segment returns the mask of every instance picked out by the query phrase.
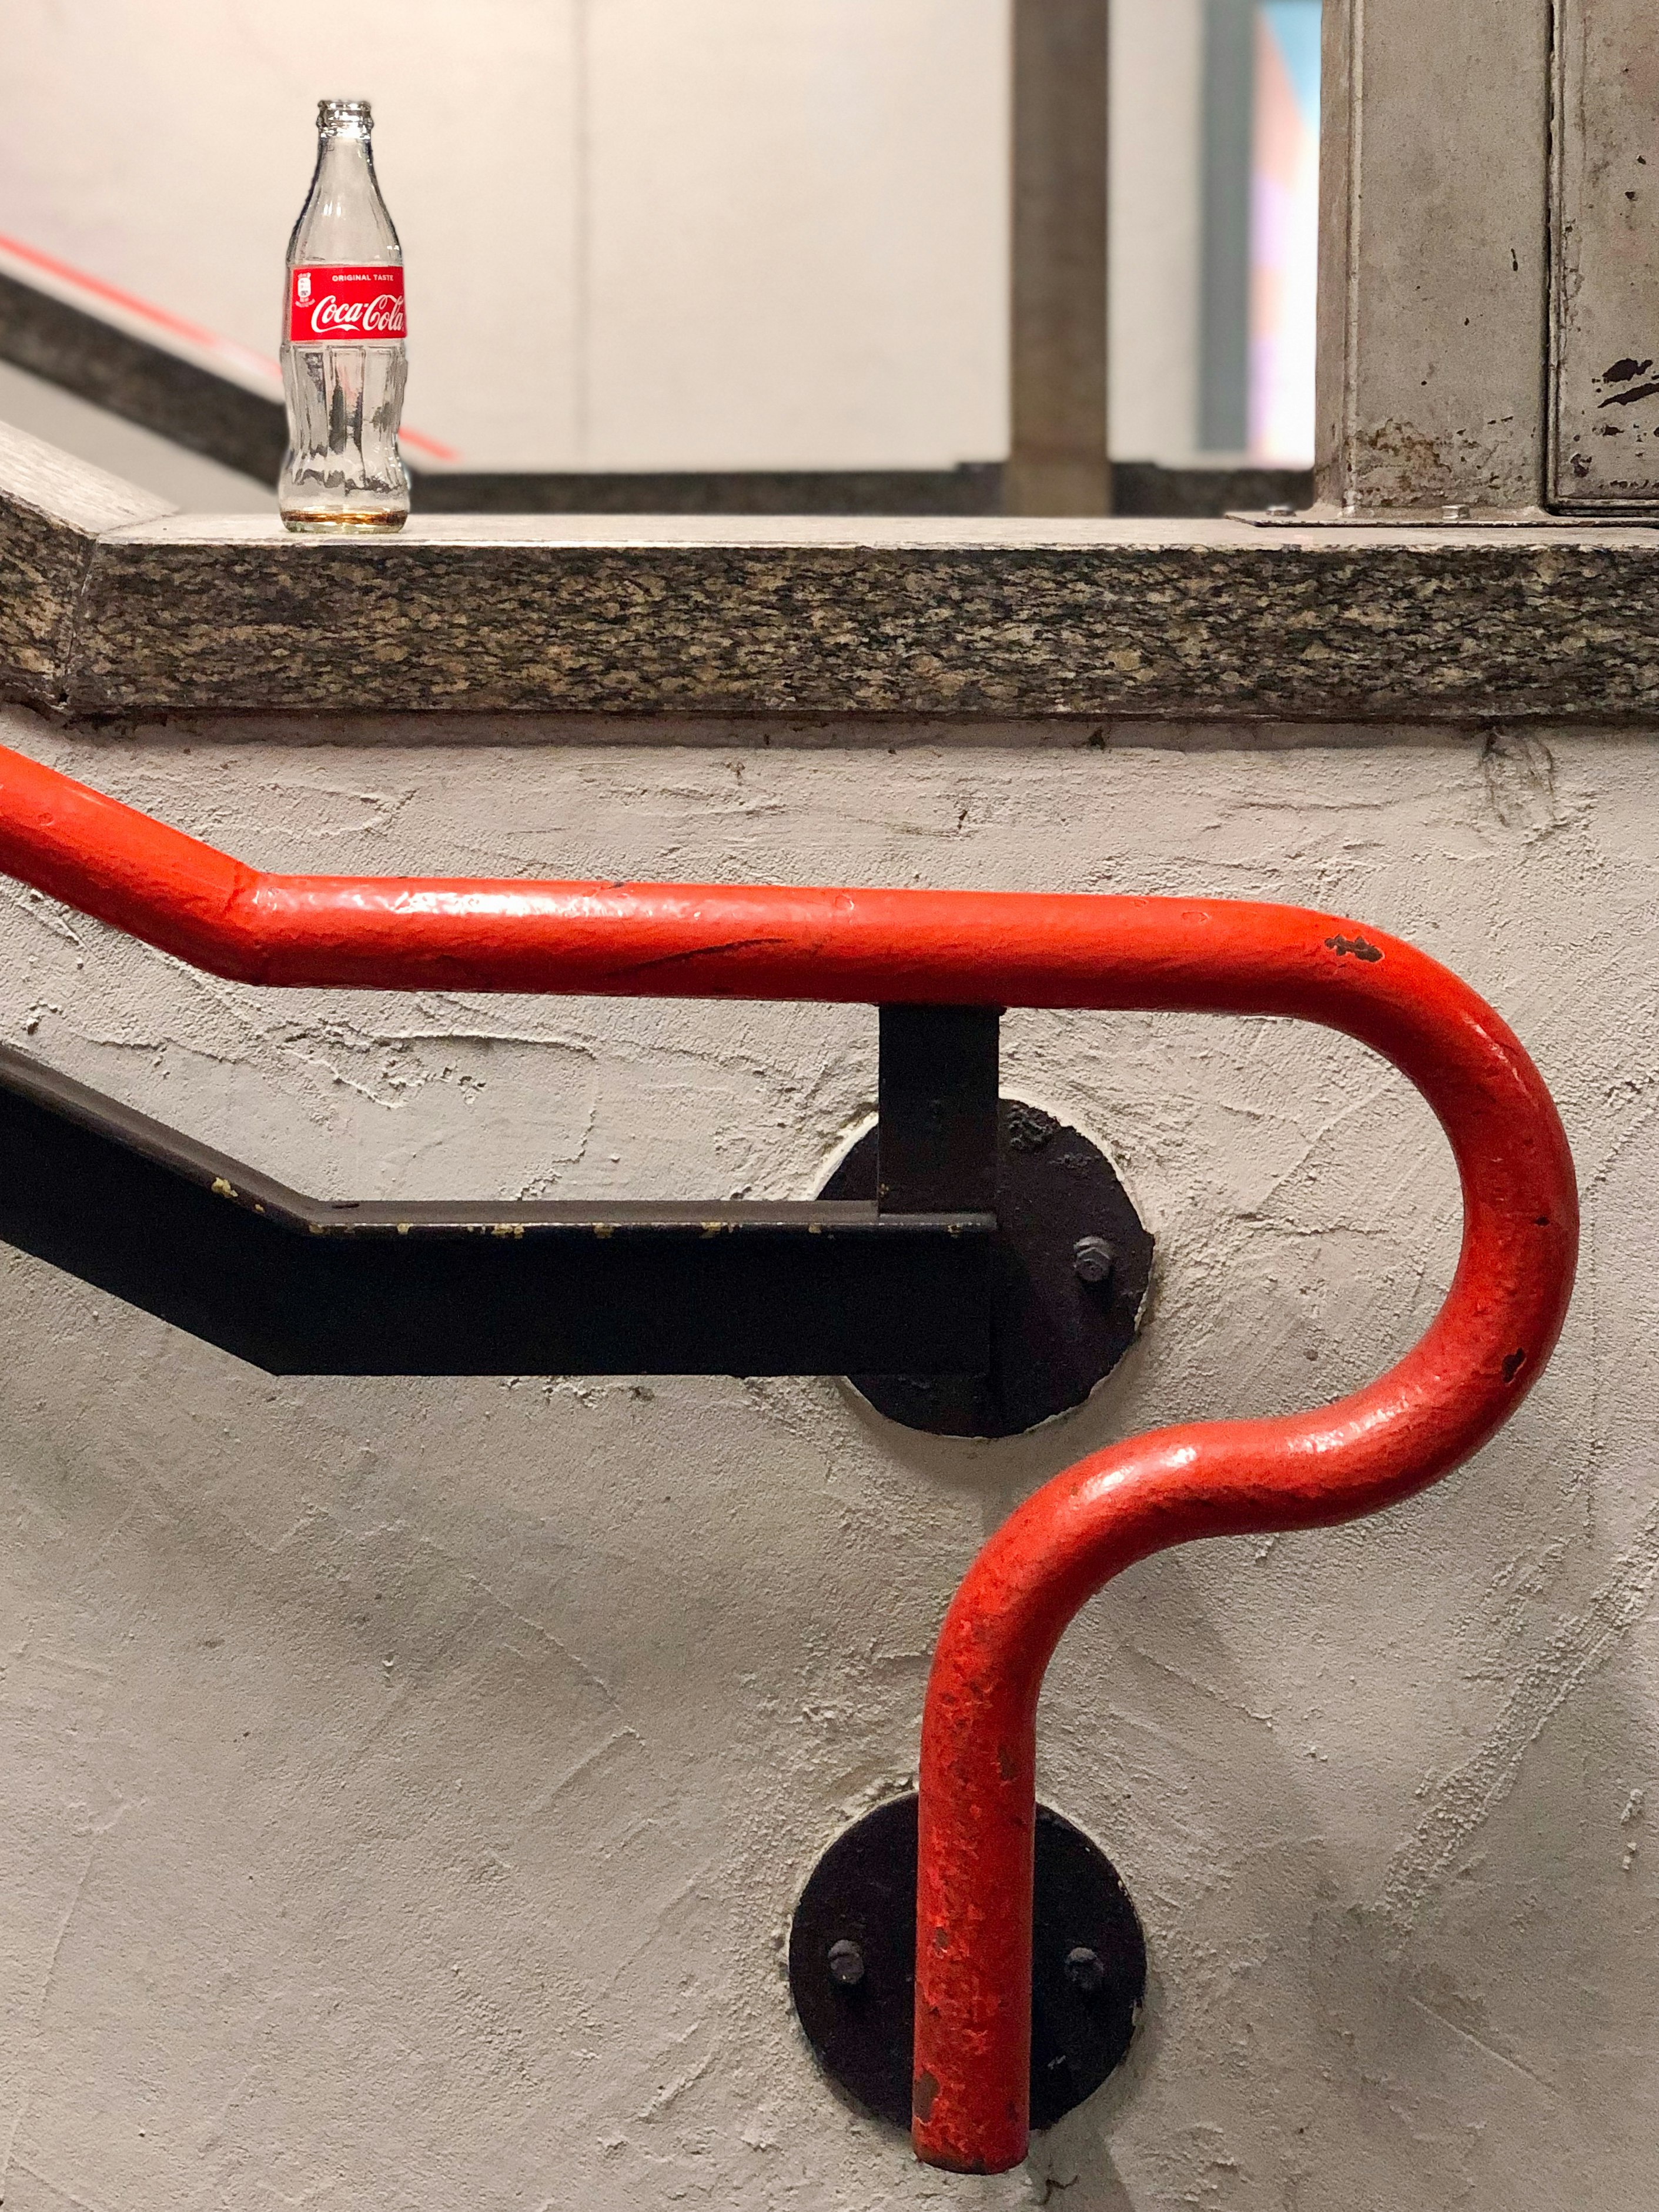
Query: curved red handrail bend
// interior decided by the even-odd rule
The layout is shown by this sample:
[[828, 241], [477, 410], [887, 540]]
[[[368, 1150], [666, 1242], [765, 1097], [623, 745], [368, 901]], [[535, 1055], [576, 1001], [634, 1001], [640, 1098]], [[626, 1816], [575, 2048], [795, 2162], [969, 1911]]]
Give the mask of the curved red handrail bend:
[[1379, 1509], [1427, 1485], [1480, 1447], [1542, 1371], [1565, 1315], [1577, 1253], [1577, 1201], [1567, 1141], [1542, 1081], [1510, 1029], [1456, 977], [1409, 945], [1342, 919], [1283, 906], [1188, 899], [295, 876], [261, 873], [17, 754], [0, 751], [0, 870], [200, 967], [256, 984], [1206, 1012], [1300, 1018], [1346, 1032], [1393, 1062], [1425, 1096], [1449, 1134], [1462, 1178], [1466, 1224], [1449, 1297], [1422, 1340], [1376, 1382], [1337, 1404], [1289, 1418], [1167, 1429], [1089, 1457], [1034, 1495], [982, 1549], [948, 1611], [927, 1690], [921, 1757], [915, 2143], [924, 2160], [966, 2171], [1004, 2171], [1026, 2150], [1036, 1705], [1048, 1661], [1073, 1613], [1115, 1572], [1156, 1550], [1200, 1536], [1329, 1524]]

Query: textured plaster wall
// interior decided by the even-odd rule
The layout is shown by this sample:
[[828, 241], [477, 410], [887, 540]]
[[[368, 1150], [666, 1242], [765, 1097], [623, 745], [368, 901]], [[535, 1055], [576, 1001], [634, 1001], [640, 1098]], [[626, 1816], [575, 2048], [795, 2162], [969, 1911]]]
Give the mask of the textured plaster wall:
[[[1557, 1361], [1510, 1431], [1474, 1464], [1413, 1504], [1351, 1530], [1194, 1548], [1139, 1565], [1089, 1608], [1059, 1654], [1042, 1717], [1044, 1794], [1111, 1850], [1146, 1921], [1153, 1966], [1146, 2024], [1126, 2071], [1000, 2181], [931, 2176], [819, 2082], [792, 2022], [780, 1945], [799, 1881], [847, 1819], [910, 1775], [930, 1639], [975, 1546], [1024, 1492], [1089, 1445], [1169, 1418], [1283, 1408], [1340, 1393], [1401, 1350], [1429, 1315], [1454, 1253], [1455, 1191], [1425, 1111], [1359, 1048], [1288, 1026], [1167, 1018], [1010, 1016], [1006, 1086], [1072, 1117], [1109, 1147], [1161, 1244], [1156, 1296], [1140, 1347], [1069, 1425], [999, 1448], [921, 1440], [883, 1425], [833, 1381], [272, 1382], [20, 1256], [0, 1258], [0, 2156], [7, 2212], [160, 2212], [291, 2206], [336, 2212], [874, 2211], [1064, 2203], [1070, 2212], [1651, 2206], [1659, 2035], [1656, 1706], [1659, 1695], [1653, 937], [1659, 806], [1645, 743], [1507, 738], [1279, 750], [415, 746], [294, 747], [214, 728], [77, 737], [13, 714], [0, 736], [268, 866], [1220, 892], [1326, 902], [1413, 936], [1490, 994], [1534, 1048], [1565, 1111], [1588, 1199], [1582, 1287]], [[265, 993], [213, 982], [9, 887], [1, 906], [0, 1036], [295, 1181], [331, 1192], [800, 1194], [872, 1103], [874, 1020], [860, 1011]]]

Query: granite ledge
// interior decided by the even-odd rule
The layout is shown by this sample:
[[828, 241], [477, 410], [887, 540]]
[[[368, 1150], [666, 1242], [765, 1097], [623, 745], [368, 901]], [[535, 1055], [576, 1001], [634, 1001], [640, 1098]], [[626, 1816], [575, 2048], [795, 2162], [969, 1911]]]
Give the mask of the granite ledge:
[[773, 716], [999, 722], [1110, 717], [1153, 722], [1470, 724], [1526, 719], [1597, 726], [1659, 722], [1659, 532], [1639, 526], [1259, 529], [1238, 521], [709, 516], [428, 516], [392, 538], [337, 540], [291, 538], [273, 518], [180, 515], [12, 431], [0, 436], [0, 691], [76, 720], [188, 714], [459, 714], [732, 719]]

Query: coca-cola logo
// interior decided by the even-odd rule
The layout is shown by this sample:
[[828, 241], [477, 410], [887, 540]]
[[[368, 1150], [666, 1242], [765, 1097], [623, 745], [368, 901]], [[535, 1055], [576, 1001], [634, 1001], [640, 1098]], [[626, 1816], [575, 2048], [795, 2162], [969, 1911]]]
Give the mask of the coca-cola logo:
[[404, 330], [404, 302], [397, 294], [383, 292], [367, 301], [343, 299], [330, 292], [312, 304], [308, 327], [313, 335], [328, 335], [343, 331], [367, 336], [403, 336]]
[[290, 295], [289, 341], [397, 343], [406, 336], [404, 271], [397, 266], [343, 269], [313, 266], [294, 270]]

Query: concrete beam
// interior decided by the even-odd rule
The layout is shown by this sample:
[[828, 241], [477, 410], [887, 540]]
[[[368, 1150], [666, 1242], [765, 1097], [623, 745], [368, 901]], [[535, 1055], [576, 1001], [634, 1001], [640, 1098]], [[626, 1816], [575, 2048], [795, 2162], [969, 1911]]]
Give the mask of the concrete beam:
[[884, 717], [987, 725], [1035, 721], [1482, 723], [1497, 717], [1591, 725], [1659, 719], [1659, 532], [1578, 523], [1530, 529], [1262, 528], [1224, 520], [633, 516], [417, 517], [398, 536], [318, 541], [286, 534], [275, 517], [182, 515], [14, 431], [0, 434], [0, 696], [81, 718], [180, 714], [562, 715], [608, 723], [774, 717], [879, 726]]
[[1014, 514], [1103, 514], [1110, 511], [1107, 368], [1108, 0], [1013, 0], [1011, 455], [1005, 478], [1006, 510]]

